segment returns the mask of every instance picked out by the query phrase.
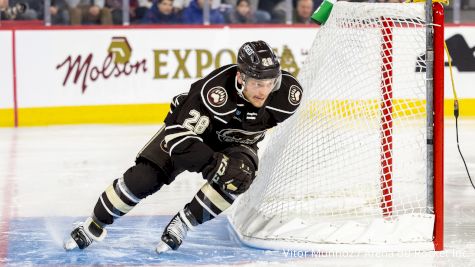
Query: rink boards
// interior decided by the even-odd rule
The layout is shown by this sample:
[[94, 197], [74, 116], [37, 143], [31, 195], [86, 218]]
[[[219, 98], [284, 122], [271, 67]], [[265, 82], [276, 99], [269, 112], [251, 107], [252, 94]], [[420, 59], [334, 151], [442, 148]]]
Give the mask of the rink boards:
[[[287, 27], [283, 26], [251, 28], [214, 26], [210, 27], [136, 28], [66, 28], [0, 29], [0, 58], [5, 64], [0, 65], [0, 126], [20, 126], [87, 123], [160, 123], [168, 111], [170, 101], [172, 97], [189, 89], [190, 84], [218, 67], [235, 62], [237, 50], [244, 41], [262, 39], [270, 43], [280, 57], [283, 68], [295, 74], [299, 72], [317, 31], [318, 27]], [[449, 46], [460, 48], [454, 55], [457, 92], [461, 102], [461, 116], [475, 116], [475, 92], [470, 84], [475, 78], [475, 56], [459, 54], [475, 45], [475, 26], [446, 27], [446, 36]], [[445, 81], [446, 115], [451, 115], [453, 93], [450, 84], [449, 71], [446, 67]]]

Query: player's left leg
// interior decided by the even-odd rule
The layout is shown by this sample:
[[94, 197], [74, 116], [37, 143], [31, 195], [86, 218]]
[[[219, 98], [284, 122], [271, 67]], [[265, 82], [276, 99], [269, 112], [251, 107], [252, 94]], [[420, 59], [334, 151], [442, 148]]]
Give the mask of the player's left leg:
[[189, 230], [193, 230], [195, 226], [196, 226], [213, 219], [232, 205], [236, 197], [222, 189], [215, 182], [206, 182], [196, 194], [190, 203], [186, 204], [184, 208], [177, 213], [166, 227], [162, 235], [161, 240], [156, 249], [159, 254], [170, 249], [176, 250], [181, 245]]
[[[174, 216], [163, 232], [160, 242], [156, 249], [159, 254], [170, 249], [177, 250], [182, 243], [187, 234], [188, 230], [193, 230], [194, 227], [213, 219], [232, 205], [237, 196], [229, 192], [221, 186], [211, 181], [207, 181], [186, 206]], [[257, 148], [244, 145], [240, 145], [227, 148], [221, 152], [231, 157], [241, 159], [256, 170], [258, 165]]]

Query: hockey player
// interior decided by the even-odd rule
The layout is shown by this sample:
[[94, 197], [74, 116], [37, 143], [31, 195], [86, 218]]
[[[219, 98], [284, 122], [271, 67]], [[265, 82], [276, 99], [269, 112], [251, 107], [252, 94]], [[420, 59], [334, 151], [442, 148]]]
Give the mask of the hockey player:
[[301, 101], [302, 89], [298, 81], [288, 72], [281, 70], [279, 61], [268, 44], [262, 40], [244, 43], [238, 52], [237, 64], [226, 65], [215, 70], [207, 76], [193, 83], [188, 93], [174, 97], [164, 125], [142, 150], [138, 154], [135, 165], [127, 170], [121, 178], [115, 179], [112, 183], [100, 196], [94, 208], [92, 216], [72, 231], [70, 237], [64, 244], [64, 248], [68, 250], [78, 247], [83, 250], [94, 241], [102, 241], [106, 235], [106, 226], [112, 224], [114, 220], [126, 214], [144, 198], [156, 192], [165, 184], [170, 184], [182, 171], [200, 172], [207, 181], [187, 205], [175, 215], [165, 228], [161, 240], [156, 249], [158, 253], [171, 249], [176, 250], [180, 246], [188, 231], [203, 223], [212, 219], [231, 206], [236, 196], [246, 191], [254, 180], [258, 166], [257, 143], [263, 139], [266, 131], [287, 119], [295, 112]]

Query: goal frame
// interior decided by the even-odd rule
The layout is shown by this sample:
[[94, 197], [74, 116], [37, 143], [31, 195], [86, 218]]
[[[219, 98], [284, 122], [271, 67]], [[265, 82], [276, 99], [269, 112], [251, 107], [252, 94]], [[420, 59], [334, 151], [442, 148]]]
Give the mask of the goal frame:
[[[321, 252], [336, 252], [413, 251], [443, 250], [444, 228], [444, 108], [444, 9], [441, 3], [428, 0], [425, 4], [425, 24], [418, 27], [426, 32], [425, 54], [419, 54], [420, 66], [425, 73], [426, 104], [425, 113], [425, 140], [418, 140], [420, 145], [425, 147], [425, 181], [426, 197], [420, 217], [424, 221], [417, 221], [420, 229], [425, 229], [423, 236], [412, 239], [416, 242], [423, 240], [414, 246], [410, 241], [406, 244], [397, 245], [398, 238], [394, 244], [386, 239], [382, 241], [378, 237], [367, 239], [370, 243], [363, 242], [356, 240], [349, 227], [345, 224], [342, 233], [336, 234], [337, 238], [330, 238], [320, 235], [320, 227], [325, 221], [316, 225], [310, 225], [308, 232], [291, 232], [306, 224], [301, 218], [294, 218], [289, 221], [259, 212], [251, 204], [248, 211], [239, 209], [240, 217], [230, 218], [230, 223], [237, 235], [244, 244], [253, 247], [272, 249], [306, 249]], [[393, 208], [394, 202], [392, 189], [393, 177], [393, 151], [392, 126], [393, 116], [398, 116], [393, 106], [392, 78], [393, 68], [393, 23], [390, 18], [380, 17], [381, 24], [381, 35], [383, 42], [380, 55], [382, 60], [381, 71], [379, 107], [374, 107], [379, 109], [379, 153], [380, 175], [378, 179], [380, 194], [375, 200], [379, 201], [380, 217], [374, 226], [379, 227], [378, 223], [393, 225]], [[402, 217], [405, 227], [416, 225]], [[406, 236], [403, 230], [392, 237]], [[374, 231], [372, 227], [370, 233], [379, 233], [380, 227]], [[416, 50], [423, 52], [423, 43], [419, 42], [421, 50]], [[252, 199], [250, 194], [245, 199]], [[322, 229], [327, 229], [325, 224]]]

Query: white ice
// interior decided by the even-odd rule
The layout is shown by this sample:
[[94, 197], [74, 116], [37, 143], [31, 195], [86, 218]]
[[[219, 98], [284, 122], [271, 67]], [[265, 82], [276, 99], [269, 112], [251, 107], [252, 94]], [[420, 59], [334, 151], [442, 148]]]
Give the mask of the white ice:
[[[66, 126], [11, 128], [0, 128], [0, 198], [1, 224], [0, 230], [4, 230], [10, 219], [17, 218], [64, 216], [80, 217], [89, 215], [97, 198], [114, 178], [120, 177], [124, 171], [133, 164], [136, 154], [158, 130], [160, 125], [123, 126], [119, 125], [80, 125], [78, 126]], [[319, 266], [402, 266], [475, 266], [475, 190], [470, 185], [463, 164], [456, 148], [454, 120], [446, 117], [445, 139], [445, 250], [441, 252], [409, 253], [398, 255], [330, 255], [317, 257], [303, 254], [286, 255], [293, 258], [282, 263], [270, 260], [249, 261], [245, 259], [239, 265], [252, 266], [286, 265]], [[187, 173], [178, 177], [172, 185], [166, 186], [157, 194], [146, 199], [127, 216], [175, 214], [189, 200], [204, 182], [198, 175]], [[475, 173], [475, 120], [461, 119], [459, 125], [461, 148], [473, 177]], [[3, 240], [9, 232], [1, 232]], [[224, 257], [221, 265], [227, 265]], [[4, 259], [0, 258], [1, 266]]]

